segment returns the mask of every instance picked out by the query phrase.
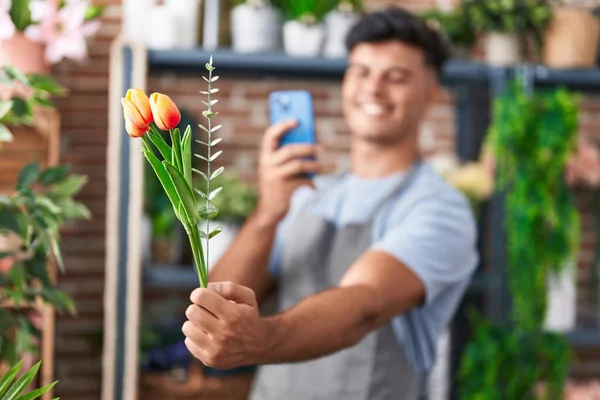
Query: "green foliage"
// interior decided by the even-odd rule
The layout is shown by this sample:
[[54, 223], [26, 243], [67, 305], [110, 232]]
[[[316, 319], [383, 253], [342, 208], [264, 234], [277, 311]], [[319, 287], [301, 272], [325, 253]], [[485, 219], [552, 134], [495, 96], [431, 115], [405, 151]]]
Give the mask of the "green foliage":
[[[5, 375], [0, 378], [0, 394], [2, 400], [34, 400], [46, 393], [56, 385], [57, 381], [50, 384], [27, 393], [25, 391], [27, 388], [33, 381], [40, 367], [41, 361], [36, 363], [32, 368], [27, 371], [15, 381], [14, 380], [24, 365], [22, 359], [12, 367]], [[57, 400], [60, 398], [56, 398], [53, 400]]]
[[475, 29], [481, 32], [516, 33], [532, 33], [539, 43], [541, 43], [542, 36], [549, 23], [552, 19], [552, 12], [551, 8], [552, 0], [464, 0], [463, 5], [470, 21]]
[[66, 166], [60, 166], [41, 169], [38, 162], [25, 165], [19, 174], [15, 193], [9, 196], [0, 196], [0, 237], [15, 244], [1, 251], [0, 261], [10, 263], [8, 271], [0, 272], [0, 303], [9, 302], [13, 305], [9, 308], [0, 308], [0, 360], [13, 365], [21, 353], [38, 351], [34, 339], [39, 336], [39, 331], [30, 318], [35, 312], [36, 299], [40, 299], [58, 311], [75, 313], [74, 303], [67, 294], [57, 288], [50, 278], [48, 264], [50, 256], [55, 259], [60, 269], [64, 271], [64, 267], [60, 248], [60, 229], [66, 223], [72, 220], [92, 218], [90, 212], [85, 205], [73, 199], [87, 181], [85, 177], [71, 174]]
[[446, 12], [439, 9], [431, 9], [420, 12], [418, 16], [427, 22], [431, 26], [440, 31], [452, 44], [470, 47], [474, 46], [477, 39], [476, 32], [467, 14], [466, 9], [462, 3], [450, 12]]
[[[0, 101], [0, 143], [12, 141], [12, 135], [7, 125], [32, 125], [34, 122], [34, 111], [36, 106], [49, 107], [53, 107], [53, 103], [50, 100], [52, 96], [59, 96], [64, 94], [64, 88], [56, 83], [52, 77], [43, 75], [33, 74], [24, 75], [21, 71], [8, 64], [4, 64], [0, 69], [0, 85], [17, 89], [12, 97], [9, 101]], [[18, 93], [29, 92], [27, 96]]]
[[[237, 173], [233, 172], [224, 172], [214, 179], [214, 185], [224, 188], [222, 192], [212, 203], [215, 208], [218, 209], [218, 218], [221, 220], [242, 223], [254, 210], [258, 200], [258, 192], [254, 187], [242, 181]], [[206, 194], [206, 190], [202, 191]]]
[[545, 398], [554, 400], [562, 399], [562, 390], [567, 370], [568, 348], [562, 337], [542, 332], [546, 314], [547, 282], [550, 273], [559, 273], [574, 257], [579, 245], [580, 222], [574, 200], [565, 182], [563, 173], [567, 159], [575, 149], [578, 126], [578, 97], [564, 89], [542, 92], [528, 96], [519, 85], [513, 85], [496, 100], [492, 124], [489, 131], [488, 143], [494, 152], [497, 163], [497, 189], [506, 191], [505, 210], [505, 224], [508, 245], [507, 252], [508, 281], [512, 300], [512, 316], [509, 327], [491, 327], [480, 322], [475, 341], [471, 344], [463, 359], [462, 372], [463, 399], [534, 399], [533, 390], [540, 381], [545, 380], [549, 388]]
[[289, 20], [295, 20], [309, 24], [321, 22], [327, 13], [336, 8], [340, 0], [281, 0], [278, 5], [282, 10], [286, 19]]

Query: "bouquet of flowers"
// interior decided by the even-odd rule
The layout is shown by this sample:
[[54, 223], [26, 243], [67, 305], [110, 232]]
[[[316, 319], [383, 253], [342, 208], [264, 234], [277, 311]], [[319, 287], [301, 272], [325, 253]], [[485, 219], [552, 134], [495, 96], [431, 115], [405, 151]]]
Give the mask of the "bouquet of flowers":
[[[220, 232], [220, 228], [210, 230], [210, 221], [218, 215], [218, 209], [211, 203], [224, 187], [212, 188], [211, 183], [224, 171], [223, 167], [211, 171], [211, 164], [223, 151], [212, 152], [213, 148], [220, 142], [221, 138], [213, 139], [213, 135], [222, 125], [212, 126], [212, 120], [219, 114], [211, 109], [219, 101], [212, 96], [219, 91], [211, 86], [219, 77], [213, 75], [214, 68], [211, 56], [206, 66], [208, 77], [203, 77], [208, 84], [208, 90], [200, 92], [208, 97], [203, 103], [208, 108], [202, 113], [206, 120], [206, 125], [198, 124], [206, 136], [206, 141], [196, 140], [207, 149], [206, 155], [192, 153], [192, 131], [190, 125], [186, 128], [182, 137], [178, 126], [181, 120], [181, 115], [176, 105], [166, 94], [154, 93], [149, 97], [140, 89], [129, 89], [122, 100], [126, 129], [131, 138], [142, 138], [144, 145], [142, 153], [156, 174], [172, 205], [176, 216], [184, 227], [190, 242], [201, 287], [207, 287], [208, 275], [207, 269], [209, 250], [208, 241]], [[205, 190], [199, 190], [193, 187], [193, 173], [199, 174], [206, 185]], [[202, 160], [207, 164], [207, 172], [192, 167], [192, 155]], [[170, 131], [171, 146], [165, 141], [160, 131]], [[162, 161], [153, 153], [154, 146], [162, 157]], [[202, 240], [206, 240], [206, 255], [203, 249]], [[206, 222], [203, 230], [199, 225], [202, 221]], [[195, 191], [199, 196], [194, 195]]]

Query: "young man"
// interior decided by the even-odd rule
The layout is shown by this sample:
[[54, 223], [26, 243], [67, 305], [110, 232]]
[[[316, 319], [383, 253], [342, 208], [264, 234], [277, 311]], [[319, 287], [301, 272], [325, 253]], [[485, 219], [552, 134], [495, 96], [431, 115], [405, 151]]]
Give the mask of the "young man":
[[[338, 175], [317, 178], [313, 183], [301, 177], [301, 173], [319, 171], [319, 164], [304, 157], [317, 154], [314, 146], [292, 145], [277, 149], [277, 139], [295, 124], [291, 121], [270, 127], [265, 134], [260, 157], [260, 204], [211, 274], [211, 288], [194, 290], [183, 329], [189, 351], [204, 363], [221, 369], [244, 365], [261, 365], [251, 395], [256, 400], [353, 400], [416, 400], [435, 359], [436, 340], [453, 316], [477, 264], [476, 226], [467, 200], [420, 161], [418, 145], [419, 125], [440, 90], [438, 78], [447, 53], [438, 35], [410, 13], [395, 7], [366, 16], [348, 35], [349, 65], [342, 86], [343, 111], [350, 131], [351, 170]], [[260, 318], [257, 304], [276, 287], [280, 314]]]

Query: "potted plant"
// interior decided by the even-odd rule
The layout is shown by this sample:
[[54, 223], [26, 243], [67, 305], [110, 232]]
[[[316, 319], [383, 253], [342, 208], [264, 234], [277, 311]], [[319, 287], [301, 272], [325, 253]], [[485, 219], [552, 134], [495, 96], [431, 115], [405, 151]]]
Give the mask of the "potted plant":
[[103, 7], [90, 5], [88, 0], [55, 1], [33, 0], [5, 0], [0, 3], [4, 8], [0, 8], [0, 21], [3, 26], [0, 30], [0, 63], [10, 63], [25, 73], [49, 74], [51, 66], [66, 58], [77, 60], [84, 60], [88, 54], [85, 44], [85, 38], [96, 32], [99, 27], [98, 17], [103, 13]]
[[321, 54], [325, 37], [325, 26], [323, 22], [325, 15], [332, 9], [336, 2], [329, 0], [288, 0], [282, 2], [282, 5], [286, 21], [283, 26], [283, 34], [284, 50], [289, 56], [296, 57], [315, 57]]
[[0, 376], [0, 396], [4, 399], [8, 400], [13, 399], [28, 399], [32, 400], [38, 398], [52, 389], [56, 385], [57, 381], [43, 387], [29, 391], [26, 390], [33, 383], [42, 361], [36, 363], [16, 380], [17, 374], [20, 372], [24, 365], [23, 359], [16, 364]]
[[600, 41], [600, 22], [591, 10], [581, 7], [563, 5], [553, 8], [553, 19], [545, 33], [542, 59], [542, 63], [552, 68], [591, 68], [596, 66], [598, 55], [598, 49]]
[[504, 66], [517, 64], [524, 59], [529, 50], [525, 44], [532, 38], [538, 47], [541, 47], [543, 35], [552, 18], [552, 14], [550, 6], [550, 0], [537, 0], [528, 2], [517, 0], [465, 0], [463, 5], [467, 16], [477, 31], [484, 34], [484, 42], [486, 61], [492, 66]]
[[267, 0], [236, 0], [236, 5], [232, 8], [230, 17], [232, 29], [231, 33], [232, 39], [232, 50], [241, 53], [255, 53], [275, 51], [281, 49], [281, 29], [283, 17], [280, 9]]
[[345, 43], [346, 36], [350, 30], [359, 20], [363, 9], [362, 0], [341, 0], [338, 5], [328, 12], [325, 18], [326, 36], [325, 43], [323, 52], [325, 56], [332, 58], [343, 57], [347, 54]]
[[211, 258], [209, 267], [214, 265], [222, 254], [229, 246], [237, 234], [242, 224], [250, 215], [256, 206], [258, 199], [258, 194], [256, 189], [251, 185], [243, 181], [237, 172], [231, 171], [225, 171], [215, 178], [213, 182], [215, 188], [222, 187], [224, 188], [217, 197], [213, 201], [213, 205], [220, 211], [215, 222], [222, 229], [220, 234], [212, 239], [211, 244]]
[[431, 27], [439, 31], [447, 40], [451, 48], [453, 57], [459, 59], [466, 59], [470, 58], [471, 50], [475, 46], [477, 39], [477, 35], [467, 14], [462, 2], [457, 7], [449, 11], [445, 11], [440, 9], [430, 9], [422, 11], [418, 15]]

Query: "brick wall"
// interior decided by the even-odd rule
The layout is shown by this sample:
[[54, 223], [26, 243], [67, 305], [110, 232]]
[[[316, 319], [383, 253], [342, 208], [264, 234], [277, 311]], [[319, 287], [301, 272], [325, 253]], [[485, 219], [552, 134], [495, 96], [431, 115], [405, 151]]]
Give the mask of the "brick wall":
[[[96, 0], [96, 4], [108, 4], [101, 31], [90, 43], [90, 59], [80, 65], [65, 63], [56, 68], [55, 72], [62, 83], [70, 89], [70, 96], [57, 101], [62, 117], [62, 162], [71, 164], [76, 172], [89, 175], [90, 182], [79, 197], [90, 207], [94, 217], [91, 222], [71, 224], [64, 231], [64, 247], [67, 272], [61, 279], [61, 284], [75, 299], [80, 314], [75, 318], [60, 317], [57, 326], [56, 359], [56, 376], [60, 381], [57, 392], [62, 398], [76, 400], [99, 399], [101, 383], [101, 338], [103, 315], [106, 169], [108, 69], [109, 48], [111, 41], [120, 30], [120, 0]], [[244, 172], [247, 179], [254, 180], [257, 149], [261, 134], [267, 125], [266, 94], [275, 89], [300, 87], [310, 90], [316, 98], [319, 139], [326, 147], [326, 164], [331, 168], [347, 164], [347, 133], [340, 115], [339, 84], [265, 79], [249, 81], [221, 74], [218, 112], [221, 117], [224, 154], [221, 161]], [[422, 146], [427, 155], [442, 151], [450, 151], [454, 148], [453, 105], [450, 95], [446, 95], [433, 108], [423, 128]], [[196, 114], [202, 107], [198, 93], [205, 85], [201, 79], [164, 74], [151, 76], [148, 91], [160, 91], [171, 94], [176, 103]], [[587, 133], [597, 135], [600, 127], [600, 121], [592, 115], [600, 106], [600, 101], [588, 99], [582, 116], [583, 130]], [[585, 221], [584, 250], [581, 255], [581, 281], [586, 279], [592, 254], [593, 234], [590, 223]], [[412, 9], [435, 4], [433, 0], [401, 0], [393, 1], [367, 1], [370, 9], [387, 3], [403, 4]], [[581, 204], [590, 203], [590, 194], [581, 196]]]

